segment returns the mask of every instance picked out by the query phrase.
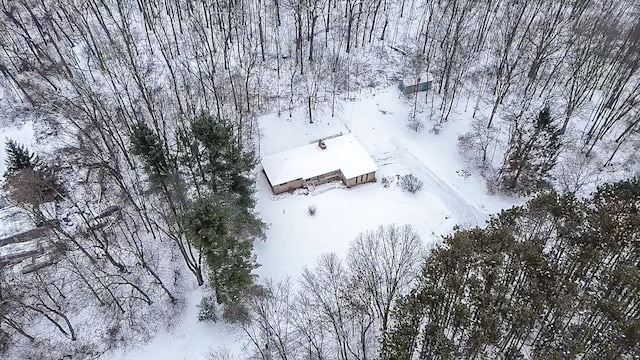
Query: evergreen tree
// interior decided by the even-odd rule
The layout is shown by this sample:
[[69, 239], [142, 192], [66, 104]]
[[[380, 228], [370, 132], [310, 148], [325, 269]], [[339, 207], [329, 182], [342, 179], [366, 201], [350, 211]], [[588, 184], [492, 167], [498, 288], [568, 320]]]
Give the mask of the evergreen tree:
[[544, 107], [530, 123], [521, 124], [516, 118], [509, 142], [509, 149], [506, 154], [498, 179], [498, 187], [504, 191], [527, 194], [548, 187], [548, 179], [549, 173], [555, 165], [560, 145], [560, 134], [551, 115], [549, 107]]
[[169, 179], [174, 172], [170, 165], [170, 159], [168, 154], [160, 137], [151, 130], [146, 124], [141, 122], [132, 127], [130, 134], [131, 150], [132, 154], [142, 157], [151, 185], [156, 188], [168, 185]]
[[6, 161], [5, 182], [4, 186], [10, 199], [20, 204], [29, 205], [34, 216], [36, 224], [40, 224], [45, 220], [40, 208], [41, 204], [61, 199], [65, 193], [64, 187], [57, 179], [53, 170], [25, 147], [12, 140], [6, 141], [6, 149], [7, 157]]
[[238, 137], [232, 125], [205, 113], [201, 114], [190, 121], [190, 127], [182, 129], [178, 134], [179, 148], [178, 162], [186, 169], [185, 173], [191, 174], [192, 185], [197, 191], [197, 196], [183, 220], [190, 241], [200, 249], [209, 268], [210, 282], [219, 303], [227, 305], [236, 305], [253, 283], [251, 272], [256, 266], [252, 253], [254, 239], [263, 236], [263, 224], [254, 213], [254, 181], [249, 175], [255, 164], [253, 152], [241, 150]]
[[381, 358], [385, 360], [411, 360], [418, 341], [420, 322], [422, 316], [426, 305], [424, 295], [415, 293], [408, 296], [401, 298], [394, 309], [392, 315], [396, 320], [394, 327], [394, 331], [384, 334], [381, 351]]
[[[253, 285], [252, 271], [257, 266], [252, 253], [254, 238], [263, 236], [263, 223], [254, 215], [253, 182], [249, 175], [255, 163], [253, 153], [241, 151], [238, 145], [238, 138], [231, 125], [202, 113], [176, 132], [177, 157], [172, 158], [163, 140], [142, 122], [131, 129], [130, 137], [132, 154], [142, 157], [152, 187], [161, 190], [167, 200], [179, 232], [175, 236], [184, 256], [193, 267], [197, 267], [203, 259], [209, 269], [209, 282], [215, 293], [217, 303], [229, 306], [240, 303], [243, 294]], [[194, 259], [187, 250], [188, 244], [182, 244], [183, 237], [199, 252]]]
[[246, 217], [246, 211], [230, 198], [225, 196], [214, 195], [197, 199], [189, 208], [184, 217], [183, 222], [187, 237], [191, 243], [198, 247], [208, 266], [210, 283], [215, 292], [217, 302], [221, 304], [233, 304], [238, 302], [253, 282], [251, 271], [257, 267], [252, 254], [253, 239], [261, 233], [262, 223], [255, 219]]
[[6, 167], [5, 176], [10, 175], [20, 170], [28, 168], [34, 168], [39, 162], [37, 156], [29, 151], [25, 146], [20, 144], [13, 140], [7, 139], [5, 146], [6, 156], [5, 163]]
[[204, 284], [204, 277], [202, 273], [202, 259], [193, 250], [185, 237], [182, 224], [182, 215], [188, 201], [176, 161], [172, 159], [163, 140], [144, 123], [140, 122], [131, 128], [129, 135], [131, 153], [142, 158], [149, 181], [150, 191], [159, 195], [166, 206], [166, 213], [160, 214], [170, 226], [169, 235], [177, 246], [189, 270], [194, 274], [199, 285]]
[[232, 125], [205, 113], [201, 113], [190, 122], [190, 129], [183, 129], [179, 137], [181, 143], [181, 156], [182, 164], [191, 169], [191, 173], [201, 177], [208, 189], [214, 193], [231, 193], [239, 197], [240, 203], [245, 207], [250, 208], [254, 207], [253, 192], [253, 182], [248, 175], [255, 165], [255, 157], [252, 151], [242, 151], [239, 145], [238, 135], [236, 134]]
[[636, 241], [640, 236], [640, 180], [633, 180], [602, 186], [589, 198], [581, 200], [571, 195], [559, 195], [553, 192], [538, 195], [523, 206], [514, 208], [492, 218], [486, 229], [458, 231], [445, 239], [444, 244], [434, 250], [428, 258], [421, 277], [421, 285], [409, 296], [397, 303], [390, 330], [384, 336], [382, 358], [413, 359], [417, 353], [419, 359], [473, 358], [630, 358], [640, 352], [640, 313], [636, 302], [640, 295], [640, 250]]

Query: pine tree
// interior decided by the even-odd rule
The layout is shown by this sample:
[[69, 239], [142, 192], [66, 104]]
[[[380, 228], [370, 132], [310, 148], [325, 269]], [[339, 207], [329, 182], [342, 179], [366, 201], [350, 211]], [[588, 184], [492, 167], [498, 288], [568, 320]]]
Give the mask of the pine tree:
[[413, 357], [413, 353], [418, 342], [420, 320], [426, 305], [424, 294], [414, 294], [402, 298], [396, 305], [391, 316], [397, 319], [394, 325], [394, 331], [386, 333], [382, 341], [381, 358], [385, 360], [411, 360]]
[[242, 205], [248, 208], [254, 207], [253, 192], [253, 181], [249, 177], [249, 173], [255, 165], [255, 157], [252, 151], [242, 151], [238, 145], [238, 136], [235, 132], [232, 125], [205, 113], [202, 113], [191, 121], [190, 136], [183, 135], [182, 140], [186, 142], [182, 147], [190, 152], [182, 158], [197, 162], [185, 163], [190, 167], [196, 167], [194, 171], [201, 174], [205, 178], [205, 182], [213, 193], [220, 193], [229, 192], [239, 196]]
[[509, 141], [509, 149], [506, 154], [498, 179], [498, 187], [504, 191], [527, 194], [548, 187], [548, 179], [549, 173], [555, 165], [560, 145], [560, 134], [551, 115], [549, 107], [544, 107], [530, 123], [522, 124], [516, 120]]
[[6, 167], [5, 176], [10, 175], [20, 170], [28, 168], [34, 168], [39, 162], [37, 156], [29, 151], [25, 146], [20, 144], [13, 140], [7, 139], [5, 146], [7, 157], [5, 161]]
[[130, 134], [131, 149], [131, 153], [139, 156], [143, 159], [147, 173], [153, 189], [168, 185], [169, 178], [173, 172], [169, 165], [170, 160], [163, 143], [159, 136], [152, 131], [145, 123], [139, 123], [132, 127]]
[[202, 271], [202, 260], [192, 248], [184, 234], [181, 217], [188, 201], [184, 185], [179, 173], [177, 162], [172, 159], [163, 140], [144, 123], [140, 122], [131, 128], [129, 135], [131, 153], [140, 157], [144, 164], [145, 171], [149, 180], [150, 192], [158, 194], [166, 207], [167, 213], [161, 215], [169, 224], [172, 231], [168, 233], [178, 248], [188, 268], [194, 275], [199, 285], [204, 284], [204, 277]]
[[[229, 306], [239, 303], [242, 296], [253, 284], [252, 270], [257, 267], [252, 252], [254, 239], [263, 236], [263, 224], [254, 213], [253, 180], [248, 176], [255, 163], [252, 152], [242, 152], [238, 146], [238, 138], [231, 125], [203, 112], [176, 131], [177, 157], [171, 157], [162, 139], [143, 123], [138, 124], [130, 130], [131, 153], [141, 157], [153, 188], [162, 190], [180, 232], [174, 236], [179, 239], [186, 239], [199, 253], [197, 262], [204, 260], [208, 267], [210, 284], [215, 293], [217, 302]], [[194, 260], [187, 256], [187, 261]]]
[[252, 270], [257, 266], [254, 261], [252, 252], [254, 239], [263, 236], [264, 223], [254, 214], [254, 181], [249, 175], [255, 164], [253, 152], [240, 150], [238, 135], [231, 124], [205, 113], [201, 113], [190, 121], [187, 127], [181, 128], [177, 134], [178, 146], [177, 162], [185, 174], [189, 174], [189, 186], [196, 190], [196, 194], [182, 219], [188, 240], [199, 249], [209, 267], [210, 283], [216, 294], [217, 302], [228, 306], [236, 305], [253, 284]]
[[261, 233], [262, 223], [255, 219], [247, 219], [243, 209], [236, 204], [233, 200], [227, 197], [216, 195], [197, 199], [189, 208], [184, 217], [183, 222], [187, 237], [191, 243], [197, 246], [204, 257], [209, 269], [210, 283], [215, 292], [217, 302], [221, 304], [233, 304], [238, 302], [243, 294], [254, 283], [251, 273], [257, 266], [252, 256], [253, 239]]
[[58, 180], [53, 170], [25, 147], [12, 140], [6, 141], [6, 149], [7, 157], [6, 161], [7, 169], [4, 174], [5, 178], [5, 188], [10, 199], [20, 204], [30, 205], [37, 225], [44, 221], [44, 216], [39, 208], [41, 204], [61, 199], [65, 193], [64, 187]]
[[[390, 329], [384, 336], [382, 358], [414, 359], [416, 353], [420, 359], [474, 358], [630, 358], [640, 351], [637, 299], [640, 295], [640, 252], [636, 240], [640, 234], [640, 180], [632, 180], [602, 186], [589, 198], [580, 201], [571, 194], [561, 195], [552, 192], [540, 194], [524, 205], [505, 211], [491, 219], [487, 228], [458, 231], [445, 239], [444, 244], [433, 251], [428, 258], [421, 276], [421, 283], [411, 295], [398, 302], [394, 311]], [[416, 293], [424, 306], [415, 307]]]

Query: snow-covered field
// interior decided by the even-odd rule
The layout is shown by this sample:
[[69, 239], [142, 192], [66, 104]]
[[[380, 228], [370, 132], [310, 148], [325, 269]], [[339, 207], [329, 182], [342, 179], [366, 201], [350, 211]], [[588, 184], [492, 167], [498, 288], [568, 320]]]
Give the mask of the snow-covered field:
[[[351, 241], [361, 232], [374, 229], [383, 224], [411, 224], [420, 234], [427, 247], [435, 245], [443, 235], [450, 233], [455, 225], [469, 227], [484, 224], [490, 214], [519, 203], [521, 199], [494, 196], [487, 193], [483, 179], [468, 169], [456, 150], [457, 137], [467, 130], [471, 113], [457, 112], [437, 136], [427, 131], [415, 133], [406, 126], [411, 102], [392, 87], [361, 96], [359, 100], [343, 103], [340, 112], [333, 118], [328, 110], [316, 109], [313, 125], [306, 118], [304, 108], [294, 109], [292, 118], [286, 111], [279, 118], [275, 113], [259, 118], [260, 136], [259, 150], [261, 155], [267, 155], [307, 144], [313, 140], [342, 132], [354, 134], [378, 165], [377, 181], [347, 189], [340, 183], [325, 184], [308, 193], [300, 191], [278, 195], [273, 195], [263, 172], [257, 168], [257, 210], [268, 225], [266, 241], [257, 243], [255, 249], [261, 267], [256, 271], [260, 277], [281, 280], [287, 278], [297, 279], [304, 266], [313, 266], [321, 253], [332, 252], [344, 257]], [[242, 341], [239, 333], [230, 333], [231, 329], [223, 325], [196, 323], [197, 305], [201, 291], [195, 290], [189, 297], [189, 306], [180, 324], [170, 331], [161, 333], [151, 342], [138, 348], [108, 354], [104, 359], [204, 359], [211, 350], [222, 348], [241, 357]], [[397, 183], [397, 176], [412, 173], [425, 183], [422, 191], [412, 194], [403, 191]], [[308, 207], [314, 204], [318, 212], [313, 216], [309, 216]], [[385, 187], [381, 180], [385, 177], [389, 179], [390, 186]]]

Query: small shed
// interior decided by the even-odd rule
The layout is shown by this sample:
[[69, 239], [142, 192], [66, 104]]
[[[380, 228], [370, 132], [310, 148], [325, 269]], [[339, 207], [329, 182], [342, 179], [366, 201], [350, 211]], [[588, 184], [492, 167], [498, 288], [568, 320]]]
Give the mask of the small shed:
[[375, 174], [378, 169], [375, 163], [353, 134], [348, 134], [314, 141], [310, 144], [262, 157], [263, 170], [274, 193], [277, 194], [305, 187], [312, 188], [317, 185], [333, 181], [341, 181], [348, 187], [375, 181]]
[[417, 76], [408, 76], [400, 80], [399, 89], [405, 94], [414, 93], [414, 92], [431, 90], [433, 79], [431, 75], [427, 73], [424, 73]]

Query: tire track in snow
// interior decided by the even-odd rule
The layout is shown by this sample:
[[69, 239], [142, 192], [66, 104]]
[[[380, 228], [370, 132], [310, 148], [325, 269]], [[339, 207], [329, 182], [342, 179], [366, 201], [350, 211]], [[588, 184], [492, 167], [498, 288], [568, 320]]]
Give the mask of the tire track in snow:
[[433, 171], [412, 153], [401, 143], [399, 139], [394, 137], [389, 140], [391, 144], [395, 147], [395, 154], [401, 163], [408, 167], [410, 171], [424, 183], [424, 187], [429, 189], [447, 205], [455, 216], [458, 225], [464, 228], [469, 228], [484, 224], [488, 218], [487, 214], [480, 211], [463, 197], [453, 188], [440, 179]]

